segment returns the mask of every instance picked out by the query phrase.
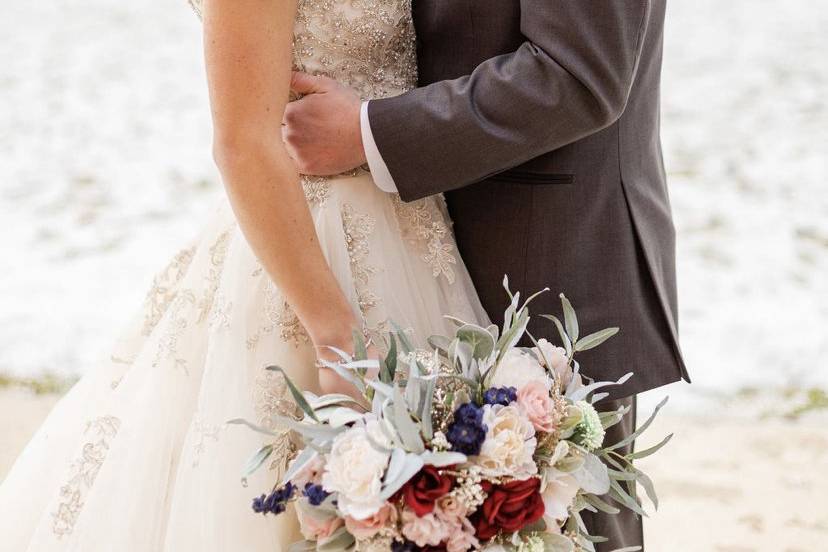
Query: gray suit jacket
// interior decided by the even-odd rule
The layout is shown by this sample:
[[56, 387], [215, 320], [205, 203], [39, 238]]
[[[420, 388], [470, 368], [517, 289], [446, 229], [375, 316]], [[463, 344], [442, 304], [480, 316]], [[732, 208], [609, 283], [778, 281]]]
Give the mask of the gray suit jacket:
[[[560, 311], [557, 292], [565, 292], [579, 312], [584, 332], [617, 324], [622, 332], [603, 346], [582, 354], [583, 372], [595, 378], [616, 378], [631, 370], [637, 375], [613, 395], [617, 398], [688, 377], [678, 347], [674, 237], [659, 135], [659, 100], [665, 0], [413, 0], [421, 87], [401, 96], [369, 102], [369, 117], [374, 138], [404, 201], [444, 192], [453, 218], [458, 244], [485, 308], [499, 322], [506, 299], [500, 280], [508, 273], [514, 289], [529, 292], [548, 286], [553, 290], [529, 309], [536, 314]], [[557, 336], [551, 324], [535, 316], [529, 330], [536, 336]]]

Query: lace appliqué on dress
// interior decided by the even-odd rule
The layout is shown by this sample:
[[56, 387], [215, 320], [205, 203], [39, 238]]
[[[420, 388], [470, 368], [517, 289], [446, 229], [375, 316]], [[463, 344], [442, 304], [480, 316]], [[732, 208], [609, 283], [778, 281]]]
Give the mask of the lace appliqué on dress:
[[169, 316], [164, 333], [159, 337], [157, 353], [153, 362], [153, 367], [158, 367], [163, 360], [172, 358], [175, 367], [187, 372], [187, 360], [177, 356], [179, 342], [188, 327], [190, 319], [187, 315], [197, 302], [194, 293], [189, 289], [178, 293], [169, 309]]
[[[282, 416], [301, 420], [301, 414], [297, 406], [288, 395], [287, 384], [283, 375], [275, 371], [265, 370], [255, 379], [255, 388], [253, 400], [255, 412], [260, 426], [273, 431], [279, 429], [274, 416]], [[289, 431], [285, 431], [281, 435], [274, 437], [271, 443], [274, 447], [269, 465], [269, 469], [277, 472], [281, 476], [285, 469], [288, 461], [296, 451], [295, 444]]]
[[364, 316], [380, 302], [379, 296], [370, 291], [369, 282], [372, 275], [376, 273], [378, 269], [367, 262], [369, 254], [369, 237], [373, 231], [376, 223], [372, 217], [357, 213], [352, 205], [345, 203], [342, 207], [342, 221], [350, 263], [352, 276], [354, 281], [358, 298], [358, 303], [360, 310]]
[[196, 417], [193, 421], [192, 430], [194, 436], [193, 440], [192, 451], [193, 458], [192, 467], [198, 467], [201, 455], [206, 451], [208, 442], [218, 442], [220, 433], [224, 426], [215, 424], [208, 424], [200, 417]]
[[268, 278], [264, 292], [265, 298], [263, 307], [266, 323], [252, 336], [247, 339], [247, 350], [255, 349], [262, 337], [278, 330], [279, 336], [283, 342], [292, 342], [296, 347], [309, 342], [309, 335], [293, 310], [278, 291], [274, 283]]
[[71, 469], [72, 475], [68, 482], [61, 488], [60, 493], [61, 500], [56, 511], [53, 515], [53, 532], [58, 538], [71, 534], [83, 507], [85, 496], [91, 488], [106, 457], [111, 441], [117, 433], [120, 426], [120, 420], [113, 416], [105, 416], [93, 420], [88, 423], [84, 434], [92, 434], [92, 439], [83, 445], [81, 455], [73, 464]]
[[166, 268], [155, 277], [145, 300], [145, 318], [142, 331], [142, 335], [146, 336], [150, 335], [152, 331], [161, 319], [169, 306], [175, 298], [177, 291], [177, 287], [186, 273], [193, 259], [195, 252], [195, 245], [176, 254]]
[[229, 230], [222, 233], [214, 244], [209, 248], [211, 267], [206, 277], [205, 277], [207, 285], [202, 298], [199, 302], [199, 315], [196, 323], [201, 323], [206, 320], [210, 312], [220, 283], [221, 275], [225, 259], [227, 255], [230, 239], [230, 232]]
[[409, 203], [404, 202], [395, 194], [394, 199], [395, 210], [401, 225], [402, 236], [421, 249], [421, 259], [430, 266], [434, 277], [444, 276], [450, 285], [455, 282], [455, 273], [452, 265], [457, 265], [457, 260], [453, 252], [455, 248], [450, 239], [450, 229], [445, 219], [432, 198], [427, 198]]

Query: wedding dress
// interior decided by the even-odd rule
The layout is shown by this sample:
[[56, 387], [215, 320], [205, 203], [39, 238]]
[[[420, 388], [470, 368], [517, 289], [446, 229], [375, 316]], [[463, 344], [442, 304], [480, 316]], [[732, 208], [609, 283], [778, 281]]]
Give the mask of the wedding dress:
[[[223, 201], [199, 238], [176, 255], [154, 281], [144, 305], [125, 332], [110, 359], [87, 373], [54, 409], [0, 486], [0, 550], [7, 552], [180, 552], [279, 551], [300, 538], [294, 516], [264, 517], [249, 510], [252, 497], [270, 489], [292, 446], [288, 437], [279, 438], [281, 452], [244, 487], [239, 476], [247, 458], [264, 442], [260, 434], [225, 421], [240, 417], [272, 428], [270, 414], [293, 409], [283, 378], [263, 367], [280, 364], [302, 388], [318, 389], [313, 350], [302, 325], [256, 259], [240, 231], [227, 202]], [[376, 187], [369, 173], [362, 169], [333, 178], [304, 178], [302, 182], [322, 247], [337, 279], [373, 334], [379, 336], [393, 323], [421, 338], [450, 331], [444, 313], [484, 324], [487, 319], [456, 249], [442, 197], [433, 197], [408, 204]], [[328, 76], [356, 88], [365, 99], [399, 94], [416, 85], [415, 45], [409, 0], [300, 0], [294, 42], [296, 68]]]

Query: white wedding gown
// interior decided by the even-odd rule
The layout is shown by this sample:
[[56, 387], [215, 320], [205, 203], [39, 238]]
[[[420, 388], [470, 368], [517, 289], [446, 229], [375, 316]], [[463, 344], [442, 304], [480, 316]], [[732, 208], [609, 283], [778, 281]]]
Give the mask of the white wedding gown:
[[[304, 329], [250, 250], [227, 204], [223, 202], [199, 238], [178, 253], [155, 280], [143, 307], [126, 330], [109, 360], [89, 371], [54, 409], [0, 486], [0, 549], [4, 552], [278, 552], [300, 537], [293, 515], [263, 517], [250, 511], [251, 497], [269, 490], [284, 462], [285, 452], [251, 478], [246, 489], [239, 480], [246, 459], [262, 444], [262, 436], [241, 426], [225, 425], [230, 418], [244, 418], [268, 426], [271, 412], [292, 408], [283, 381], [264, 366], [279, 364], [306, 390], [318, 388], [313, 352]], [[303, 184], [324, 252], [343, 289], [373, 332], [382, 333], [392, 321], [421, 338], [451, 330], [444, 313], [481, 323], [487, 321], [466, 270], [458, 256], [442, 198], [434, 197], [408, 204], [378, 189], [365, 170], [344, 177], [304, 179]], [[357, 89], [365, 99], [398, 94], [416, 85], [415, 47], [409, 0], [300, 0], [295, 36], [295, 59], [298, 69], [331, 76]], [[289, 440], [280, 441], [287, 453]]]

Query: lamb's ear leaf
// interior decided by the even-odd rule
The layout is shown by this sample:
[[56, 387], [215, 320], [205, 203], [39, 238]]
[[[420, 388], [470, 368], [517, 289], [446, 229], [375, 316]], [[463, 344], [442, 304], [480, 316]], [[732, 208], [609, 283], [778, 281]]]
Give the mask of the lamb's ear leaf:
[[652, 423], [660, 410], [668, 401], [669, 397], [665, 397], [655, 408], [652, 414], [644, 423], [639, 426], [637, 430], [629, 435], [619, 442], [604, 448], [603, 451], [611, 451], [625, 446], [631, 443], [641, 435]]
[[572, 345], [571, 341], [569, 337], [564, 329], [562, 322], [556, 317], [552, 315], [547, 315], [545, 314], [540, 316], [543, 318], [546, 318], [554, 323], [559, 334], [563, 345], [566, 351], [567, 355], [572, 355]]
[[355, 329], [352, 332], [352, 338], [354, 343], [355, 349], [354, 359], [358, 360], [364, 360], [368, 358], [364, 335], [359, 331]]
[[413, 345], [410, 342], [405, 334], [405, 330], [398, 326], [396, 323], [392, 322], [394, 328], [401, 348], [403, 353], [407, 354], [413, 351], [414, 349]]
[[343, 526], [338, 529], [332, 534], [330, 536], [318, 541], [316, 548], [317, 552], [340, 552], [344, 550], [350, 550], [355, 542], [355, 538]]
[[567, 333], [573, 342], [577, 342], [579, 335], [579, 329], [577, 317], [573, 306], [562, 292], [560, 296], [564, 314], [564, 321]]
[[281, 437], [284, 432], [277, 432], [255, 424], [241, 418], [237, 418], [226, 421], [227, 424], [238, 425], [244, 425], [253, 430], [259, 433], [275, 437]]
[[590, 334], [578, 341], [575, 345], [574, 350], [577, 352], [585, 351], [597, 347], [610, 338], [619, 332], [619, 328], [615, 327], [612, 327]]
[[301, 408], [303, 412], [316, 422], [319, 422], [318, 418], [315, 413], [313, 408], [308, 402], [300, 390], [296, 386], [284, 370], [278, 366], [268, 366], [266, 369], [270, 371], [281, 373], [284, 378], [292, 396], [297, 405]]
[[293, 543], [288, 547], [287, 552], [316, 552], [316, 542], [308, 540], [301, 540]]
[[261, 447], [248, 461], [242, 471], [242, 481], [246, 483], [246, 479], [260, 467], [271, 455], [274, 449], [274, 444], [268, 444]]
[[383, 499], [388, 499], [393, 495], [418, 472], [420, 471], [423, 465], [423, 461], [418, 454], [406, 453], [400, 450], [401, 454], [396, 452], [392, 453], [392, 463], [396, 455], [398, 464], [395, 467], [393, 479], [389, 478], [390, 469], [386, 476], [380, 496]]
[[309, 447], [302, 450], [291, 463], [284, 476], [282, 482], [284, 484], [291, 480], [295, 475], [318, 455], [317, 451]]
[[395, 376], [397, 363], [397, 341], [393, 333], [389, 333], [389, 342], [388, 353], [385, 358], [380, 374], [380, 380], [384, 383], [389, 384], [393, 382]]
[[660, 442], [658, 444], [643, 450], [632, 453], [626, 456], [630, 460], [632, 460], [644, 458], [653, 454], [659, 450], [669, 442], [672, 438], [674, 434], [669, 434]]
[[428, 344], [434, 349], [447, 356], [448, 354], [448, 349], [451, 343], [451, 341], [448, 337], [439, 335], [431, 335], [427, 340]]
[[598, 496], [593, 494], [586, 493], [582, 495], [584, 500], [595, 508], [599, 511], [613, 515], [620, 513], [620, 509], [608, 503], [603, 500]]
[[419, 454], [425, 450], [424, 444], [420, 435], [418, 426], [412, 419], [407, 406], [406, 400], [401, 389], [395, 385], [393, 397], [393, 407], [394, 425], [398, 432], [406, 448], [412, 452]]
[[649, 517], [645, 511], [641, 507], [621, 486], [618, 482], [613, 480], [611, 483], [611, 487], [609, 496], [637, 514], [643, 517]]

